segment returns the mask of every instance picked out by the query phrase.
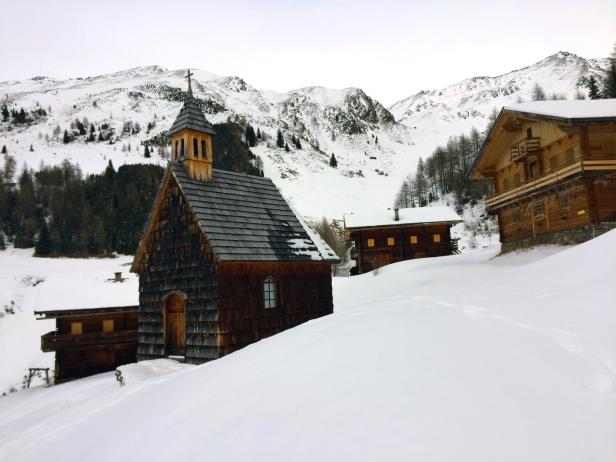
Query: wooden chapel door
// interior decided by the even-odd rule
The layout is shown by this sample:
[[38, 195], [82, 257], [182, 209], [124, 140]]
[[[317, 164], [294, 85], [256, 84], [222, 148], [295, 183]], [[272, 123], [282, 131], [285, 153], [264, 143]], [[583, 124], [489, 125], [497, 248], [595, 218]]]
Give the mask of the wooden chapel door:
[[166, 354], [177, 355], [184, 355], [185, 351], [185, 299], [177, 293], [173, 293], [166, 298], [165, 303], [165, 338]]

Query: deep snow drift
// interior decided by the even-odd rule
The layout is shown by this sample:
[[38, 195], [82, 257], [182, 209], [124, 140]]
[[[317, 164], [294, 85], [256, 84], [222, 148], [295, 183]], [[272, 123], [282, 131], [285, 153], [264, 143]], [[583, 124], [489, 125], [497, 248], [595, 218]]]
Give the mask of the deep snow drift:
[[615, 231], [573, 248], [546, 249], [494, 258], [496, 248], [455, 256], [403, 262], [382, 269], [377, 276], [370, 274], [334, 281], [335, 313], [274, 336], [210, 364], [181, 368], [165, 361], [125, 366], [126, 386], [120, 387], [110, 373], [50, 388], [39, 387], [0, 399], [0, 460], [110, 461], [119, 458], [136, 461], [183, 459], [274, 461], [304, 460], [535, 461], [608, 461], [616, 459], [616, 293], [616, 235]]

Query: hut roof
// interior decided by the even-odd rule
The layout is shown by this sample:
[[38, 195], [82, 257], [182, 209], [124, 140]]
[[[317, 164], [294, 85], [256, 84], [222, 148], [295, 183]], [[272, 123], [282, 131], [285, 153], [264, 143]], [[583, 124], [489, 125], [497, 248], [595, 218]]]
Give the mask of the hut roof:
[[537, 116], [541, 118], [555, 119], [561, 121], [570, 123], [581, 122], [604, 121], [616, 120], [616, 99], [601, 99], [597, 100], [561, 100], [539, 101], [520, 103], [503, 107], [503, 113], [526, 115], [527, 116]]
[[388, 209], [383, 209], [354, 213], [344, 214], [345, 228], [350, 229], [378, 227], [396, 227], [404, 225], [425, 224], [450, 223], [454, 224], [462, 221], [459, 215], [448, 207], [444, 206], [432, 206], [430, 207], [404, 208], [399, 209], [399, 219], [395, 221], [395, 214], [394, 210]]
[[186, 99], [177, 117], [169, 130], [169, 135], [172, 135], [184, 129], [188, 129], [206, 133], [215, 134], [215, 132], [212, 126], [205, 117], [197, 99], [190, 95]]

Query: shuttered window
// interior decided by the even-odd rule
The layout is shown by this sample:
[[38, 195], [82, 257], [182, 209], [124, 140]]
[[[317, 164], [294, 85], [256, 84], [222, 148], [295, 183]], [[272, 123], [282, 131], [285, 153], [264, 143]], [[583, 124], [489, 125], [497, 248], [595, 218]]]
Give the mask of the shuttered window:
[[274, 280], [270, 275], [264, 280], [264, 307], [267, 309], [275, 308], [277, 305], [277, 297], [276, 284]]
[[103, 320], [103, 326], [102, 324], [103, 330], [103, 332], [107, 333], [115, 331], [114, 330], [114, 320], [112, 319], [110, 320]]
[[71, 322], [70, 326], [71, 334], [72, 335], [81, 335], [83, 332], [83, 327], [82, 322]]

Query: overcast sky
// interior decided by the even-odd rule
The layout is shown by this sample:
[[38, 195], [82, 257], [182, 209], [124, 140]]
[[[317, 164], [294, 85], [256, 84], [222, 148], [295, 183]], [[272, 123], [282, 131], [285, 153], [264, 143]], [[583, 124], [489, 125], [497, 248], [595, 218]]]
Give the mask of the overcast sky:
[[467, 77], [479, 75], [496, 75], [528, 65], [560, 50], [570, 51], [587, 58], [607, 56], [616, 40], [616, 0], [581, 0], [453, 1], [437, 0], [405, 1], [309, 0], [301, 2], [228, 0], [224, 1], [133, 1], [0, 0], [0, 81], [43, 75], [62, 77], [89, 76], [143, 65], [158, 64], [168, 68], [195, 67], [222, 75], [239, 75], [252, 85], [262, 89], [287, 90], [312, 85], [340, 88], [352, 86], [360, 87], [387, 105], [423, 89], [439, 88]]

